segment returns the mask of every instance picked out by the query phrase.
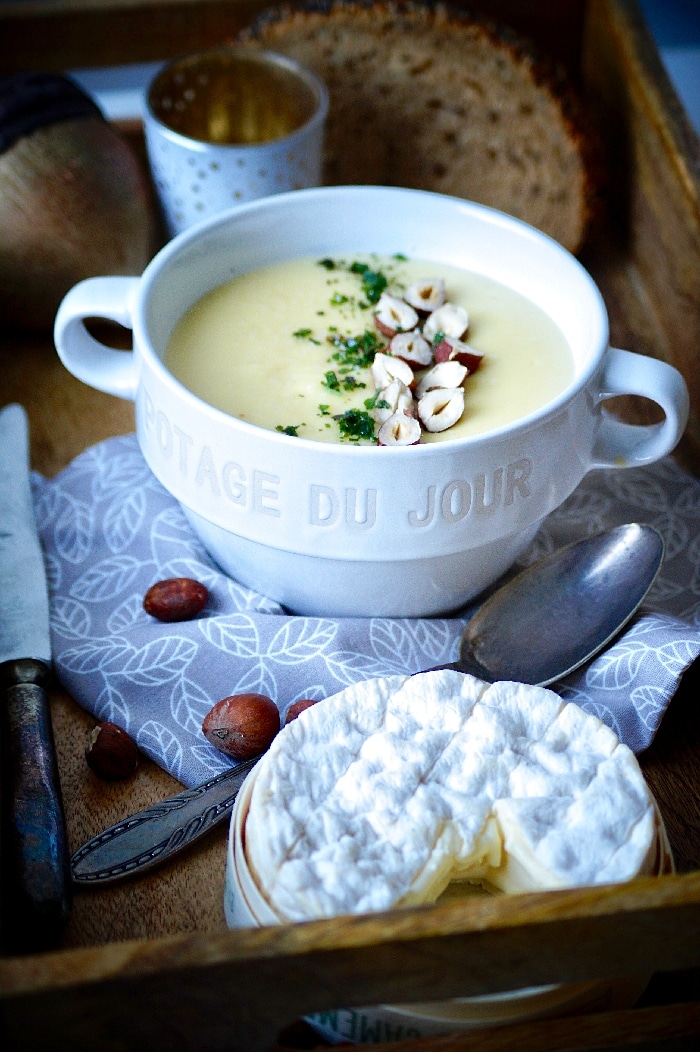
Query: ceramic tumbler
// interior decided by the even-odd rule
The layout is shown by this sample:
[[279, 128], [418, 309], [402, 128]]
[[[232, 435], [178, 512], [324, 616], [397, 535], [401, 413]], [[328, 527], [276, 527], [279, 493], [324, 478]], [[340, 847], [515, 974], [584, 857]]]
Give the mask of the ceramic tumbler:
[[144, 117], [144, 129], [150, 166], [168, 234], [173, 236], [194, 224], [237, 205], [280, 192], [316, 186], [321, 182], [323, 137], [329, 99], [323, 82], [305, 67], [283, 55], [265, 50], [222, 47], [177, 59], [160, 70], [148, 89]]

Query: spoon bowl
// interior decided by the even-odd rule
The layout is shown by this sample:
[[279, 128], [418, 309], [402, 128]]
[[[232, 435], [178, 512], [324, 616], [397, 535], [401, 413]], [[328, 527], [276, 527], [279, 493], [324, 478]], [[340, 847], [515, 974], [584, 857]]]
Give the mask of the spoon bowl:
[[545, 686], [569, 674], [604, 648], [636, 613], [656, 578], [663, 560], [664, 542], [660, 532], [647, 524], [627, 523], [559, 549], [518, 574], [487, 599], [468, 623], [460, 643], [460, 658], [453, 667], [489, 681], [508, 680]]

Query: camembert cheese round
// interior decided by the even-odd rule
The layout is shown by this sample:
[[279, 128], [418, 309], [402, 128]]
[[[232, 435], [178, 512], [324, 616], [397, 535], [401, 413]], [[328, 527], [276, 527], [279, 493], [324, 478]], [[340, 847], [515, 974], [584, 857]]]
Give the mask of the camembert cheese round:
[[245, 859], [264, 898], [281, 918], [292, 921], [434, 902], [451, 882], [461, 881], [508, 893], [624, 881], [653, 870], [658, 844], [655, 805], [635, 756], [603, 722], [547, 689], [509, 682], [490, 684], [447, 669], [414, 675], [371, 679], [351, 686], [307, 710], [282, 730], [257, 767], [245, 824]]

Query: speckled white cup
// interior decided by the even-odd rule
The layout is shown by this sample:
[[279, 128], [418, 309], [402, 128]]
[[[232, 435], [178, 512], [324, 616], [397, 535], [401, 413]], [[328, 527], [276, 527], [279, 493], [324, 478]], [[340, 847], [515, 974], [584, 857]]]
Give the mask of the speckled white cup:
[[323, 137], [329, 100], [323, 81], [296, 61], [271, 51], [223, 47], [183, 57], [161, 68], [148, 89], [143, 119], [148, 158], [167, 230], [172, 236], [202, 220], [240, 204], [277, 193], [315, 186], [321, 182]]
[[[268, 197], [228, 212], [179, 235], [161, 250], [140, 278], [100, 277], [83, 282], [68, 293], [57, 314], [54, 341], [64, 364], [75, 376], [98, 389], [135, 400], [137, 439], [151, 470], [183, 507], [203, 543], [219, 565], [234, 578], [297, 613], [317, 616], [416, 617], [453, 612], [498, 579], [531, 541], [545, 516], [561, 505], [590, 469], [642, 466], [670, 453], [686, 425], [689, 400], [683, 377], [667, 363], [609, 346], [607, 317], [601, 294], [585, 269], [556, 242], [511, 217], [470, 202], [421, 191], [381, 187], [324, 187]], [[560, 396], [513, 423], [476, 436], [408, 447], [359, 446], [297, 438], [258, 427], [211, 407], [178, 382], [163, 363], [169, 337], [178, 320], [202, 295], [237, 275], [284, 260], [340, 255], [363, 251], [447, 263], [499, 280], [539, 305], [561, 329], [571, 349], [576, 375]], [[608, 398], [628, 394], [644, 396], [660, 405], [665, 420], [649, 427], [624, 424], [605, 411]], [[108, 349], [91, 336], [84, 323], [97, 316], [133, 328], [133, 353]]]

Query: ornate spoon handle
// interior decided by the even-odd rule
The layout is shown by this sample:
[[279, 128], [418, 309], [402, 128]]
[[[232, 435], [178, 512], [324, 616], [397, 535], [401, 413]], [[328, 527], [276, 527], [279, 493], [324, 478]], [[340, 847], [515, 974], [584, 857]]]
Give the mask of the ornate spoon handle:
[[208, 832], [230, 814], [241, 785], [258, 758], [245, 761], [201, 784], [156, 804], [113, 825], [88, 841], [76, 851], [71, 860], [72, 879], [76, 885], [95, 886], [112, 883], [133, 875], [138, 875], [158, 865]]

